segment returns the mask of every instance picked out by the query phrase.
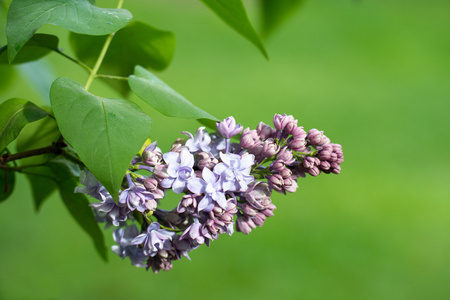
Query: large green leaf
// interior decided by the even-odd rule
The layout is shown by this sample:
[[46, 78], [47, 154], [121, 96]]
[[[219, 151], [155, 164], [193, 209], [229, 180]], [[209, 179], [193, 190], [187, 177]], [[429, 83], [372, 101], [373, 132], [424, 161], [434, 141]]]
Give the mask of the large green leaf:
[[4, 201], [12, 194], [15, 184], [15, 172], [6, 172], [4, 169], [0, 168], [0, 203]]
[[[17, 151], [21, 152], [48, 146], [59, 139], [60, 133], [55, 120], [51, 118], [45, 118], [28, 125], [24, 129], [17, 140], [16, 147]], [[26, 168], [27, 174], [25, 174], [31, 185], [35, 210], [39, 211], [46, 199], [55, 191], [57, 187], [54, 181], [56, 179], [54, 173], [50, 170], [48, 166], [39, 166], [41, 167]], [[53, 154], [47, 154], [27, 158], [20, 160], [20, 165], [36, 165], [46, 163], [56, 156]]]
[[[12, 63], [17, 64], [23, 63], [36, 60], [46, 55], [52, 51], [58, 51], [58, 44], [59, 40], [57, 36], [46, 34], [34, 34], [32, 38], [24, 45], [17, 55]], [[7, 44], [0, 49], [0, 64], [7, 64], [9, 63], [7, 55]]]
[[[259, 36], [251, 24], [249, 20], [244, 6], [241, 0], [200, 0], [214, 12], [227, 24], [248, 40], [256, 46], [267, 59], [268, 56], [264, 46]], [[272, 0], [277, 1], [279, 0]]]
[[122, 9], [109, 9], [99, 8], [93, 5], [89, 0], [14, 0], [11, 4], [8, 12], [7, 19], [6, 35], [8, 43], [8, 53], [9, 61], [12, 62], [17, 53], [33, 35], [39, 27], [45, 24], [49, 24], [56, 25], [77, 33], [93, 35], [105, 35], [116, 31], [123, 27], [131, 20], [132, 16], [129, 11]]
[[43, 118], [49, 114], [34, 104], [26, 100], [17, 98], [12, 98], [0, 104], [0, 150], [2, 150], [11, 142], [16, 139], [23, 127], [29, 123]]
[[122, 181], [130, 162], [149, 136], [151, 128], [151, 119], [141, 111], [139, 107], [131, 102], [120, 99], [110, 99], [95, 96], [86, 91], [81, 84], [73, 80], [65, 78], [57, 78], [51, 87], [50, 98], [54, 114], [64, 138], [72, 145], [85, 165], [107, 189], [116, 201]]
[[52, 170], [57, 177], [56, 181], [63, 201], [70, 213], [76, 221], [91, 238], [100, 256], [106, 261], [107, 259], [107, 251], [103, 234], [96, 221], [92, 210], [89, 206], [89, 202], [87, 198], [84, 194], [74, 193], [74, 190], [77, 185], [77, 178], [73, 176], [73, 170], [74, 166], [70, 166], [70, 162], [61, 158], [55, 158], [49, 165]]
[[156, 76], [147, 70], [139, 66], [136, 66], [134, 74], [129, 77], [129, 83], [130, 87], [134, 93], [150, 105], [163, 114], [167, 116], [189, 119], [208, 119], [218, 121], [218, 119], [206, 112], [195, 106], [185, 98], [170, 87]]
[[[140, 22], [132, 22], [117, 32], [114, 37], [101, 65], [99, 73], [127, 77], [132, 74], [135, 66], [140, 65], [146, 68], [151, 68], [155, 70], [161, 70], [166, 68], [172, 60], [175, 48], [175, 37], [172, 32], [161, 30]], [[71, 33], [70, 38], [71, 45], [77, 57], [82, 61], [93, 67], [97, 59], [106, 38], [105, 36], [93, 36]], [[102, 78], [123, 94], [129, 91], [128, 84], [124, 81], [120, 81]]]
[[304, 0], [261, 0], [262, 15], [263, 23], [262, 21], [263, 33], [266, 37], [283, 22], [293, 14], [304, 2]]

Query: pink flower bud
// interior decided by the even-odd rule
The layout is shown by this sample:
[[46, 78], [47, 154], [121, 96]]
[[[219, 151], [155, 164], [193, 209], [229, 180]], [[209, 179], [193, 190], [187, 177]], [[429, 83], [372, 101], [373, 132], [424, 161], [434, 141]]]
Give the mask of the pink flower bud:
[[256, 130], [258, 134], [263, 141], [269, 138], [273, 138], [275, 135], [276, 131], [270, 126], [262, 122], [260, 122]]
[[289, 122], [294, 122], [295, 120], [293, 116], [291, 115], [289, 115], [289, 116], [285, 114], [281, 115], [276, 113], [273, 119], [274, 126], [277, 130], [282, 131], [286, 126]]
[[288, 192], [293, 193], [297, 190], [298, 186], [296, 180], [291, 177], [284, 179], [283, 189]]
[[284, 161], [280, 160], [275, 160], [270, 166], [270, 170], [275, 171], [277, 173], [281, 173], [286, 167]]
[[273, 139], [270, 138], [263, 142], [262, 148], [262, 152], [261, 154], [265, 157], [270, 157], [275, 155], [279, 152], [280, 148], [273, 140]]
[[254, 219], [252, 219], [255, 224], [256, 225], [260, 227], [263, 225], [266, 219], [266, 217], [263, 213], [259, 213], [257, 214], [252, 218]]
[[246, 203], [243, 203], [241, 207], [241, 211], [244, 215], [252, 217], [256, 216], [256, 215], [258, 212], [259, 211], [252, 206]]
[[277, 160], [279, 160], [283, 161], [286, 165], [288, 165], [292, 164], [295, 160], [293, 157], [293, 152], [286, 147], [283, 147], [280, 151], [277, 156]]
[[302, 151], [306, 149], [306, 140], [303, 138], [295, 138], [289, 142], [289, 148], [293, 150], [294, 151]]
[[256, 144], [260, 142], [260, 139], [258, 133], [257, 134], [256, 130], [251, 130], [248, 128], [246, 128], [243, 132], [241, 136], [240, 143], [241, 148], [245, 149], [249, 149], [253, 148]]

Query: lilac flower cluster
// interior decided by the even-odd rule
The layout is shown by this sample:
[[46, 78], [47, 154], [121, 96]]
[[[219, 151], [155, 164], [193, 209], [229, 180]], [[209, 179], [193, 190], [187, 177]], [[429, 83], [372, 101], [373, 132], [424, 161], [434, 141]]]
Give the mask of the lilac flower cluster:
[[[298, 178], [308, 175], [316, 176], [322, 173], [338, 174], [343, 161], [342, 146], [332, 143], [322, 132], [312, 128], [307, 134], [292, 116], [276, 114], [273, 120], [274, 128], [261, 122], [255, 130], [245, 129], [230, 116], [217, 124], [218, 132], [209, 134], [203, 126], [194, 133], [182, 132], [188, 139], [177, 139], [169, 152], [163, 153], [155, 141], [147, 146], [141, 155], [137, 155], [132, 161], [116, 203], [108, 192], [89, 171], [82, 172], [80, 180], [84, 187], [77, 187], [75, 192], [87, 194], [101, 202], [91, 203], [98, 221], [114, 227], [113, 236], [116, 243], [111, 249], [122, 258], [129, 257], [134, 266], [151, 268], [155, 272], [172, 269], [172, 261], [185, 257], [189, 259], [188, 253], [203, 244], [210, 245], [211, 241], [218, 239], [220, 234], [226, 233], [232, 235], [235, 230], [247, 234], [254, 228], [262, 226], [268, 217], [273, 216], [275, 207], [271, 200], [272, 190], [283, 194], [296, 192]], [[161, 210], [158, 206], [169, 191], [181, 196], [177, 206], [171, 210]], [[238, 143], [232, 143], [233, 137], [239, 137]]]

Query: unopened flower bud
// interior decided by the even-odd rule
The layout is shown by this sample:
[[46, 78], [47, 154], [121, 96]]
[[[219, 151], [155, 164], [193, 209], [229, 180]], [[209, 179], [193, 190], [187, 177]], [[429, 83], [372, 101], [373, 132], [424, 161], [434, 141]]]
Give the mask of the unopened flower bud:
[[247, 216], [239, 215], [238, 216], [236, 222], [236, 230], [243, 233], [248, 235], [251, 232], [252, 228], [256, 228], [256, 226], [252, 219]]
[[286, 167], [284, 161], [280, 160], [275, 160], [270, 166], [270, 170], [275, 171], [277, 173], [281, 173]]
[[290, 133], [294, 138], [295, 139], [305, 139], [307, 135], [303, 127], [299, 126], [293, 129]]
[[146, 178], [144, 181], [144, 187], [153, 194], [155, 199], [160, 199], [164, 198], [164, 191], [158, 187], [158, 181], [154, 178]]
[[275, 135], [276, 131], [270, 126], [262, 122], [260, 122], [256, 130], [258, 134], [263, 141], [269, 138], [273, 138]]
[[289, 116], [285, 114], [281, 115], [276, 113], [273, 119], [274, 126], [277, 130], [282, 131], [286, 126], [289, 122], [294, 122], [295, 120], [293, 116], [291, 115], [289, 115]]
[[294, 151], [302, 151], [306, 149], [306, 140], [303, 138], [295, 138], [289, 142], [289, 148], [293, 150]]
[[277, 156], [277, 160], [282, 160], [286, 165], [290, 165], [291, 164], [295, 161], [292, 151], [287, 148], [288, 147], [283, 147], [280, 151]]
[[246, 203], [243, 203], [241, 207], [241, 211], [244, 215], [252, 217], [256, 215], [258, 212], [259, 211], [252, 206]]
[[309, 169], [313, 168], [315, 165], [316, 161], [314, 157], [306, 156], [308, 157], [304, 157], [303, 162], [302, 164], [304, 168]]
[[275, 155], [279, 152], [280, 148], [273, 140], [273, 139], [270, 138], [263, 142], [262, 147], [262, 152], [261, 154], [265, 157], [270, 157]]
[[320, 166], [319, 164], [319, 168], [322, 170], [326, 170], [325, 171], [330, 169], [331, 167], [331, 166], [330, 162], [326, 161], [321, 161]]
[[273, 203], [269, 205], [263, 210], [260, 212], [262, 213], [267, 217], [272, 217], [274, 215], [273, 211], [275, 211], [273, 210], [277, 208], [276, 207]]
[[243, 132], [241, 136], [240, 143], [241, 148], [246, 149], [250, 149], [254, 147], [257, 143], [260, 143], [260, 139], [258, 133], [257, 134], [256, 130], [251, 130], [248, 128], [246, 128]]
[[279, 174], [285, 179], [291, 177], [292, 173], [293, 172], [289, 169], [288, 168], [284, 168]]
[[268, 182], [270, 187], [275, 190], [275, 191], [284, 193], [283, 187], [284, 183], [283, 177], [282, 176], [278, 174], [274, 174], [268, 178]]
[[203, 170], [205, 167], [212, 170], [214, 167], [218, 162], [218, 161], [211, 153], [201, 152], [199, 154], [198, 152], [195, 156], [199, 170]]
[[288, 192], [293, 193], [297, 190], [298, 186], [296, 180], [291, 177], [284, 179], [283, 188], [284, 190]]
[[256, 225], [260, 227], [263, 225], [266, 219], [266, 216], [262, 213], [257, 213], [252, 219], [255, 224]]
[[298, 121], [298, 120], [291, 118], [293, 119], [288, 122], [287, 122], [285, 127], [283, 131], [288, 135], [292, 134], [298, 127], [297, 125]]
[[313, 167], [309, 169], [308, 168], [308, 173], [312, 176], [317, 176], [321, 173], [320, 169], [316, 166]]
[[235, 121], [234, 117], [230, 116], [222, 121], [223, 122], [216, 122], [217, 130], [221, 133], [224, 138], [230, 138], [240, 133], [243, 129], [243, 128], [240, 123], [236, 125], [236, 121]]
[[323, 133], [323, 131], [320, 131], [316, 129], [312, 129], [308, 131], [308, 133], [307, 138], [310, 144], [316, 147], [318, 146], [322, 146], [326, 144], [330, 143], [330, 141]]

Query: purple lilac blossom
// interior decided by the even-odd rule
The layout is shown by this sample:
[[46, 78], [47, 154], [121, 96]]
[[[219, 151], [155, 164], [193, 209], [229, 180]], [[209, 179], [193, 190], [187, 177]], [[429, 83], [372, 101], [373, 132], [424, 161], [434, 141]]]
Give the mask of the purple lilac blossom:
[[192, 154], [185, 148], [183, 148], [180, 153], [172, 152], [165, 153], [163, 156], [165, 161], [168, 165], [167, 170], [169, 177], [162, 180], [161, 185], [164, 188], [172, 188], [175, 193], [180, 194], [185, 189], [187, 182], [195, 177], [195, 173], [193, 169], [194, 163], [194, 158]]
[[197, 246], [202, 244], [205, 242], [205, 238], [202, 234], [202, 225], [199, 221], [198, 218], [194, 218], [194, 222], [184, 231], [180, 238], [180, 240], [185, 240], [189, 241], [191, 245], [193, 245]]
[[223, 137], [228, 139], [240, 133], [243, 129], [243, 128], [240, 124], [236, 124], [235, 118], [231, 116], [227, 118], [220, 122], [216, 122], [217, 130], [221, 133]]
[[203, 168], [202, 175], [203, 179], [199, 178], [195, 178], [189, 181], [187, 186], [190, 191], [195, 194], [204, 194], [204, 198], [200, 202], [198, 205], [198, 210], [199, 212], [203, 210], [207, 212], [211, 211], [214, 207], [214, 201], [225, 210], [227, 207], [227, 202], [225, 196], [219, 176], [216, 176], [212, 171], [207, 168]]
[[223, 191], [239, 191], [246, 192], [248, 184], [254, 180], [254, 176], [250, 175], [251, 168], [254, 163], [254, 155], [245, 153], [241, 156], [236, 154], [226, 154], [220, 153], [220, 157], [222, 162], [218, 164], [214, 167], [214, 173], [220, 176], [222, 184]]
[[98, 213], [100, 217], [105, 217], [109, 218], [114, 226], [119, 226], [127, 220], [130, 209], [126, 206], [121, 205], [117, 205], [110, 194], [109, 196], [104, 198], [102, 202], [95, 202], [90, 204], [89, 206], [93, 207]]
[[84, 185], [83, 187], [76, 186], [74, 192], [77, 193], [83, 193], [88, 195], [98, 200], [102, 201], [107, 196], [104, 194], [108, 193], [109, 194], [102, 184], [101, 184], [89, 170], [86, 169], [81, 171], [80, 176], [80, 183]]
[[162, 160], [162, 153], [161, 149], [157, 146], [157, 142], [155, 141], [146, 147], [142, 154], [142, 159], [144, 163], [148, 165], [153, 166], [160, 164]]
[[131, 260], [132, 264], [138, 267], [146, 267], [146, 262], [145, 262], [148, 257], [143, 252], [143, 250], [136, 245], [132, 245], [131, 242], [139, 233], [137, 228], [134, 224], [123, 228], [118, 228], [113, 231], [113, 235], [114, 241], [119, 245], [114, 245], [111, 247], [112, 251], [118, 255], [123, 259], [128, 256]]
[[194, 137], [191, 133], [184, 131], [180, 132], [182, 133], [189, 137], [185, 144], [189, 149], [190, 152], [195, 152], [199, 151], [210, 152], [211, 148], [210, 146], [211, 138], [206, 131], [202, 131], [206, 128], [205, 127], [201, 127], [196, 131]]
[[129, 174], [127, 174], [127, 179], [129, 187], [120, 193], [119, 200], [119, 204], [126, 205], [132, 211], [137, 210], [140, 212], [144, 212], [148, 210], [152, 211], [156, 209], [157, 202], [154, 198], [153, 194], [146, 190], [143, 186], [137, 185], [132, 182]]
[[172, 238], [177, 234], [168, 230], [160, 229], [160, 223], [154, 222], [148, 226], [146, 232], [139, 235], [134, 238], [131, 242], [132, 245], [136, 245], [143, 244], [143, 248], [144, 254], [150, 256], [154, 256], [161, 250], [172, 250], [172, 242], [171, 244]]

